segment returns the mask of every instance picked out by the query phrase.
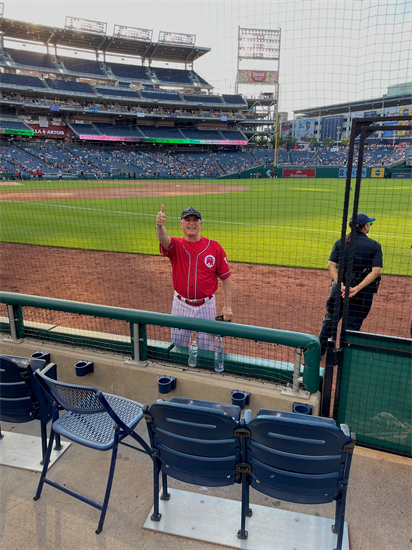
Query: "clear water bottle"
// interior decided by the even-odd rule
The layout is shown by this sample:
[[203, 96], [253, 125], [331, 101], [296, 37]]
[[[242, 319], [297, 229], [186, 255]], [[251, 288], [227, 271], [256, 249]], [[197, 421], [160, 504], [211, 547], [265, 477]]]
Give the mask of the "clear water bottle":
[[196, 367], [197, 365], [198, 351], [198, 346], [196, 340], [194, 340], [191, 345], [189, 349], [189, 351], [188, 366], [192, 367]]
[[215, 339], [214, 358], [214, 370], [217, 372], [223, 372], [224, 370], [224, 350], [222, 337], [218, 334]]

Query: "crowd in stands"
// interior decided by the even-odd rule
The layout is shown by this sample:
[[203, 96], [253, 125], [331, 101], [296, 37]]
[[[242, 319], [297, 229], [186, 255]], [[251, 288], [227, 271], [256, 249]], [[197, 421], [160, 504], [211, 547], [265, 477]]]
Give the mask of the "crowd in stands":
[[[228, 174], [236, 174], [255, 167], [273, 165], [273, 151], [253, 149], [246, 151], [193, 152], [153, 151], [121, 147], [94, 147], [76, 144], [57, 144], [45, 141], [5, 144], [0, 146], [0, 172], [5, 173], [19, 174], [19, 179], [31, 179], [34, 172], [40, 171], [44, 175], [58, 173], [102, 177], [106, 176], [149, 177], [213, 178]], [[289, 155], [283, 149], [278, 152], [278, 166], [294, 164], [318, 166], [345, 166], [347, 162], [347, 150], [333, 151], [326, 149], [315, 151], [290, 151]], [[365, 159], [364, 166], [386, 166], [412, 157], [412, 147], [400, 148], [368, 146], [365, 150]]]
[[203, 117], [220, 119], [223, 114], [231, 118], [244, 119], [245, 117], [241, 110], [234, 109], [227, 111], [223, 111], [212, 108], [203, 108], [202, 110], [191, 107], [184, 108], [176, 107], [171, 108], [159, 106], [151, 106], [145, 107], [141, 105], [134, 105], [128, 99], [126, 103], [94, 101], [66, 98], [49, 98], [37, 97], [21, 94], [17, 95], [11, 92], [3, 92], [2, 99], [10, 101], [14, 103], [19, 102], [24, 104], [48, 106], [56, 105], [62, 108], [67, 108], [81, 110], [98, 109], [98, 111], [116, 113], [114, 112], [129, 113], [142, 113], [150, 115], [196, 117]]

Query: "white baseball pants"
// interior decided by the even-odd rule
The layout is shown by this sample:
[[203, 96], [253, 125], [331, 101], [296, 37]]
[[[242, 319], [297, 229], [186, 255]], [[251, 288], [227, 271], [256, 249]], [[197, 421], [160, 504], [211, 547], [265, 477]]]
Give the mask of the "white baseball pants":
[[[214, 296], [210, 299], [200, 306], [192, 306], [181, 300], [177, 297], [177, 293], [175, 291], [173, 302], [172, 311], [172, 315], [176, 315], [186, 317], [197, 319], [215, 320], [216, 314], [216, 301]], [[182, 329], [172, 328], [171, 333], [171, 341], [177, 346], [189, 347], [190, 343], [191, 331]], [[196, 335], [197, 344], [200, 349], [213, 350], [214, 348], [215, 335], [207, 333], [197, 332]]]

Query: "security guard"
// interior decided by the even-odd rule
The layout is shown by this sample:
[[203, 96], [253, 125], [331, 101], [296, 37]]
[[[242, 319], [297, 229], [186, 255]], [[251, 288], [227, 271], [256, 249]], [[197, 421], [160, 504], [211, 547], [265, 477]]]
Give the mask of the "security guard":
[[[356, 228], [352, 276], [350, 283], [349, 302], [346, 329], [350, 330], [359, 331], [371, 308], [373, 299], [373, 294], [377, 292], [379, 286], [381, 270], [383, 266], [381, 245], [367, 236], [376, 218], [368, 216], [364, 213], [358, 213], [356, 220]], [[345, 295], [346, 273], [350, 244], [352, 236], [350, 231], [346, 236], [346, 241], [342, 285], [339, 293], [337, 288], [338, 276], [338, 266], [340, 255], [341, 239], [337, 240], [334, 245], [328, 263], [328, 267], [332, 280], [331, 287], [326, 306], [326, 312], [319, 335], [322, 356], [326, 351], [327, 340], [331, 337], [335, 304], [335, 299], [340, 299], [339, 320], [342, 316], [343, 300]], [[348, 225], [352, 228], [352, 216]]]

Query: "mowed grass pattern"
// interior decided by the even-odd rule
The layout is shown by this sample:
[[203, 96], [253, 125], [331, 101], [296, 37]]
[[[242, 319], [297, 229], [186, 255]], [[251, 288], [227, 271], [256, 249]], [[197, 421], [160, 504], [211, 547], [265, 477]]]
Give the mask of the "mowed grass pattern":
[[[225, 180], [222, 184], [232, 184], [234, 193], [191, 195], [179, 195], [179, 181], [176, 181], [176, 194], [168, 196], [106, 200], [95, 199], [62, 201], [41, 199], [34, 202], [1, 202], [1, 238], [2, 242], [145, 254], [159, 254], [155, 230], [155, 218], [161, 204], [165, 203], [169, 235], [181, 236], [178, 222], [182, 210], [191, 205], [201, 210], [203, 222], [202, 234], [218, 241], [223, 245], [230, 261], [297, 267], [325, 269], [333, 243], [340, 237], [345, 186], [345, 179], [267, 179]], [[384, 270], [386, 274], [411, 275], [410, 251], [412, 232], [412, 181], [399, 179], [385, 180], [376, 178], [362, 180], [359, 210], [378, 218], [369, 235], [381, 243], [384, 251]], [[8, 190], [50, 190], [74, 188], [133, 187], [129, 183], [95, 182], [24, 182], [22, 187], [2, 187], [0, 192]], [[251, 190], [235, 192], [237, 185], [247, 185]], [[352, 195], [356, 184], [352, 181]], [[210, 179], [212, 185], [220, 182]]]

